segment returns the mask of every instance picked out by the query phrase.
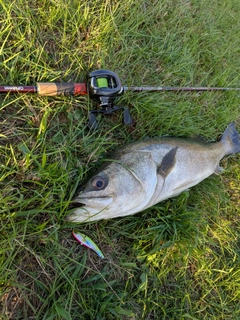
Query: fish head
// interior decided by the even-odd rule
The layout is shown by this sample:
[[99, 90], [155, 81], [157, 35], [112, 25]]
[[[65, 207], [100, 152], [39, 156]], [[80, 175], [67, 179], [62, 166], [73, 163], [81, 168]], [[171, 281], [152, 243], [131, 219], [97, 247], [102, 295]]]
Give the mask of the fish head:
[[68, 221], [79, 222], [86, 222], [123, 216], [140, 211], [151, 196], [154, 191], [156, 184], [156, 166], [152, 162], [152, 166], [148, 163], [149, 157], [145, 155], [142, 156], [142, 161], [137, 161], [133, 154], [133, 158], [129, 156], [121, 161], [113, 161], [91, 178], [87, 182], [83, 188], [78, 192], [73, 200], [73, 206], [75, 207], [71, 214], [67, 218]]

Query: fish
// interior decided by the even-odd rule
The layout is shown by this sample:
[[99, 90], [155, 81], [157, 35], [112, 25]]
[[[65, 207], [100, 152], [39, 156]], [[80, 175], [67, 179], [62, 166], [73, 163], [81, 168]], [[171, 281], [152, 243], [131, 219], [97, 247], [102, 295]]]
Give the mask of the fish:
[[230, 123], [225, 130], [220, 140], [216, 142], [206, 142], [179, 138], [163, 137], [134, 142], [127, 145], [118, 150], [87, 182], [85, 185], [78, 190], [72, 202], [74, 211], [70, 211], [66, 219], [73, 222], [82, 223], [126, 216], [140, 212], [164, 200], [177, 196], [200, 182], [215, 173], [217, 174], [222, 172], [219, 162], [224, 156], [240, 152], [240, 136], [234, 123]]

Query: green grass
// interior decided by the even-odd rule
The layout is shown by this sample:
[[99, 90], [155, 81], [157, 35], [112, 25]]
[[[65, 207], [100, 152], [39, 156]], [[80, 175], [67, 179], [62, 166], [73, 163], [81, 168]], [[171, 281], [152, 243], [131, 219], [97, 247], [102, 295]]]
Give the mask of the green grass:
[[[88, 110], [92, 108], [92, 102], [85, 97], [39, 97], [35, 95], [1, 95], [0, 100], [0, 319], [119, 319], [128, 320], [149, 319], [236, 320], [240, 318], [240, 275], [239, 182], [240, 178], [239, 155], [228, 157], [221, 162], [226, 171], [220, 176], [213, 176], [178, 197], [168, 200], [134, 216], [77, 226], [64, 221], [70, 201], [78, 184], [96, 169], [109, 152], [129, 142], [143, 138], [164, 135], [183, 137], [201, 136], [208, 140], [216, 140], [232, 120], [240, 131], [239, 105], [240, 100], [238, 92], [207, 92], [203, 93], [127, 93], [118, 101], [119, 105], [128, 105], [135, 124], [124, 127], [120, 114], [102, 118], [100, 129], [90, 133], [86, 126]], [[124, 85], [240, 86], [240, 39], [239, 35], [240, 5], [239, 0], [216, 1], [133, 0], [111, 1], [90, 1], [60, 0], [44, 1], [0, 0], [0, 84], [34, 84], [38, 81], [66, 81], [81, 82], [89, 71], [101, 68], [108, 68], [118, 73]], [[94, 239], [107, 258], [101, 261], [96, 254], [78, 245], [71, 235], [72, 226]]]

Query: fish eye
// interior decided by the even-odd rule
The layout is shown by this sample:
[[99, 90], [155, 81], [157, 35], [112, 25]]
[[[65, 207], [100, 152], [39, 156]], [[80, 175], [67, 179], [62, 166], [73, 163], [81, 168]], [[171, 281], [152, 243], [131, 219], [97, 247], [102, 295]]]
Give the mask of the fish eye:
[[105, 177], [97, 176], [93, 178], [91, 182], [92, 187], [96, 190], [102, 190], [106, 188], [107, 184], [107, 179]]

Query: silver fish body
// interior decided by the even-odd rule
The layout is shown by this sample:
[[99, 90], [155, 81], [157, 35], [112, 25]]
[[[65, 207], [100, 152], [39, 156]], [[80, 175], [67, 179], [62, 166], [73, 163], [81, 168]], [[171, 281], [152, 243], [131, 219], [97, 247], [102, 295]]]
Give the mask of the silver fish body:
[[85, 222], [120, 217], [133, 214], [144, 210], [161, 201], [178, 195], [185, 190], [197, 184], [214, 173], [222, 172], [219, 166], [220, 161], [225, 155], [240, 152], [240, 137], [233, 123], [231, 123], [224, 132], [220, 141], [213, 143], [205, 143], [175, 138], [164, 138], [154, 139], [132, 143], [124, 147], [115, 153], [114, 157], [94, 176], [88, 181], [83, 190], [79, 192], [73, 200], [74, 204], [78, 206], [67, 218], [68, 221], [79, 222]]

